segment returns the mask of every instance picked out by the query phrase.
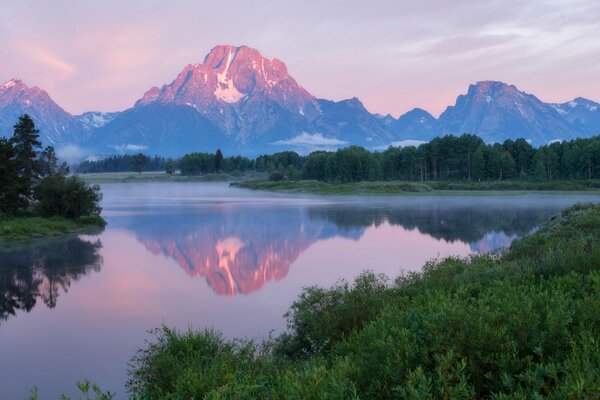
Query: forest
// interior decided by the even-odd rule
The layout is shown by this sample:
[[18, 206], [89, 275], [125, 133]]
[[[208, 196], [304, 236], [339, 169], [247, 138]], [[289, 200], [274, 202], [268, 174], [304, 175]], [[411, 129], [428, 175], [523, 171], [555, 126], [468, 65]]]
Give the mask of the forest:
[[[447, 135], [418, 146], [390, 147], [384, 151], [376, 152], [356, 146], [352, 146], [333, 151], [316, 151], [304, 156], [292, 151], [284, 151], [251, 159], [241, 156], [224, 156], [219, 149], [214, 154], [196, 152], [187, 154], [177, 160], [166, 160], [156, 156], [152, 158], [141, 154], [135, 155], [112, 156], [98, 161], [86, 161], [77, 168], [77, 172], [106, 172], [154, 170], [166, 170], [169, 174], [179, 170], [181, 175], [198, 175], [214, 173], [240, 174], [252, 171], [267, 173], [273, 180], [287, 179], [292, 180], [306, 179], [337, 183], [367, 181], [395, 180], [410, 181], [492, 181], [515, 180], [587, 180], [600, 178], [600, 137], [557, 142], [536, 148], [523, 139], [508, 140], [501, 144], [487, 144], [480, 138], [470, 133], [459, 136]], [[136, 158], [144, 157], [143, 165], [131, 163]]]

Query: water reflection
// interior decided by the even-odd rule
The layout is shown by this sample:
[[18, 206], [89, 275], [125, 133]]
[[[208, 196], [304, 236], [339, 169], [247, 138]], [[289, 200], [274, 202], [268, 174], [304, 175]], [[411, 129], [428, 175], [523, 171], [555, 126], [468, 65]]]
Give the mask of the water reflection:
[[[388, 224], [450, 243], [459, 242], [468, 245], [471, 252], [488, 252], [509, 246], [513, 240], [530, 232], [563, 207], [560, 203], [542, 205], [520, 200], [518, 205], [507, 206], [506, 202], [485, 200], [482, 204], [477, 199], [470, 202], [435, 199], [405, 200], [391, 204], [340, 203], [281, 207], [208, 205], [203, 209], [180, 215], [158, 213], [121, 219], [124, 228], [134, 232], [136, 237], [152, 254], [173, 258], [189, 277], [203, 277], [214, 291], [221, 295], [249, 294], [259, 290], [269, 281], [279, 281], [288, 275], [290, 267], [299, 256], [316, 242], [335, 237], [360, 240], [367, 228]], [[390, 237], [390, 247], [400, 237]]]
[[0, 269], [0, 321], [6, 320], [21, 310], [28, 312], [32, 310], [40, 298], [48, 308], [54, 308], [61, 293], [66, 293], [73, 282], [92, 271], [98, 272], [101, 267], [102, 259], [98, 253], [102, 246], [100, 240], [88, 241], [78, 237], [65, 238], [45, 241], [22, 247], [4, 249], [0, 250], [0, 258], [2, 262]]

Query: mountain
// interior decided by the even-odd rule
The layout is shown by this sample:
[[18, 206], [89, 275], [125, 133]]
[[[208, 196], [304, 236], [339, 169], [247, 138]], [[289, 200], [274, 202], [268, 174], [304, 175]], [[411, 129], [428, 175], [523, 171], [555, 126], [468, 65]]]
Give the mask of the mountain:
[[131, 108], [115, 113], [89, 112], [73, 116], [55, 103], [46, 92], [36, 87], [29, 87], [20, 80], [13, 79], [0, 86], [0, 135], [10, 136], [19, 115], [29, 113], [41, 131], [43, 144], [53, 144], [60, 154], [71, 154], [76, 157], [141, 151], [166, 156], [177, 156], [194, 151], [214, 151], [219, 148], [228, 153], [252, 156], [284, 150], [293, 150], [303, 153], [319, 149], [331, 150], [348, 145], [359, 145], [371, 149], [383, 149], [390, 145], [416, 145], [440, 135], [471, 133], [479, 135], [487, 142], [502, 142], [507, 139], [526, 138], [536, 145], [543, 145], [557, 139], [569, 139], [600, 134], [600, 104], [584, 98], [558, 104], [547, 103], [506, 83], [495, 81], [483, 81], [470, 85], [466, 93], [458, 96], [454, 105], [448, 107], [437, 119], [423, 109], [416, 108], [397, 118], [370, 113], [358, 98], [335, 101], [317, 98], [301, 86], [289, 73], [285, 64], [276, 58], [268, 59], [257, 50], [246, 46], [219, 45], [213, 48], [200, 64], [188, 64], [170, 83], [148, 89]]
[[439, 134], [461, 134], [467, 132], [477, 134], [487, 142], [502, 142], [507, 139], [522, 138], [531, 139], [534, 144], [540, 145], [556, 139], [573, 139], [582, 133], [579, 129], [572, 125], [551, 105], [543, 102], [534, 96], [518, 90], [515, 86], [495, 81], [482, 81], [470, 86], [466, 95], [458, 96], [456, 104], [447, 108], [440, 116], [439, 120], [440, 128]]
[[[290, 147], [354, 144], [366, 145], [390, 143], [396, 137], [355, 98], [338, 102], [318, 99], [300, 86], [288, 72], [286, 65], [278, 59], [267, 59], [257, 50], [244, 46], [221, 45], [212, 49], [201, 64], [188, 64], [171, 83], [149, 89], [134, 105], [98, 131], [102, 148], [132, 145], [158, 149], [162, 153], [180, 154], [189, 150], [192, 144], [196, 150], [213, 151], [217, 142], [234, 152], [254, 153], [271, 152]], [[178, 136], [189, 140], [179, 141]]]
[[595, 102], [584, 98], [579, 97], [566, 103], [558, 104], [550, 104], [564, 119], [581, 132], [587, 135], [600, 135], [600, 103]]
[[55, 103], [45, 91], [37, 87], [29, 87], [18, 79], [12, 79], [0, 86], [0, 136], [8, 137], [12, 135], [13, 127], [20, 116], [27, 113], [31, 116], [40, 132], [41, 141], [46, 145], [59, 145], [64, 143], [81, 141], [86, 135], [86, 131], [82, 127], [77, 118], [67, 112]]
[[439, 122], [431, 114], [424, 110], [419, 108], [415, 108], [390, 123], [389, 126], [392, 131], [404, 139], [408, 139], [429, 140], [436, 136], [439, 132]]

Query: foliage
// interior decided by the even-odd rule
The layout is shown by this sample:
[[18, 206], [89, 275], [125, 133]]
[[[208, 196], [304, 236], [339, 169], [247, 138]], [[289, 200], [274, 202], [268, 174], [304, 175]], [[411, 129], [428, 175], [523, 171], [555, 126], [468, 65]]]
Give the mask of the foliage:
[[22, 216], [16, 217], [8, 216], [0, 217], [0, 243], [3, 241], [11, 241], [53, 236], [61, 235], [67, 233], [73, 233], [87, 231], [95, 227], [102, 227], [107, 224], [102, 217], [96, 214], [83, 216], [76, 220], [56, 216], [48, 217]]
[[496, 399], [529, 398], [597, 398], [600, 393], [600, 205], [581, 205], [572, 207], [552, 219], [537, 232], [517, 242], [505, 253], [476, 256], [467, 259], [451, 258], [428, 263], [421, 273], [410, 273], [390, 282], [384, 277], [365, 272], [352, 284], [340, 282], [330, 289], [306, 288], [288, 312], [288, 331], [275, 340], [267, 340], [261, 345], [251, 342], [227, 341], [213, 331], [179, 333], [163, 327], [132, 362], [130, 389], [133, 398], [171, 399], [176, 398], [335, 398]]
[[130, 162], [131, 167], [134, 171], [139, 173], [143, 172], [146, 167], [150, 162], [150, 158], [142, 153], [139, 153], [131, 157]]
[[[24, 114], [15, 126], [14, 135], [8, 140], [0, 139], [0, 234], [3, 240], [34, 237], [47, 233], [52, 235], [57, 233], [81, 230], [82, 225], [87, 225], [91, 222], [105, 224], [99, 216], [101, 195], [98, 186], [89, 187], [77, 177], [68, 177], [69, 169], [66, 164], [60, 165], [53, 146], [49, 146], [42, 150], [39, 140], [39, 133], [30, 117]], [[32, 216], [58, 217], [50, 220], [26, 218]], [[82, 217], [88, 218], [85, 222], [77, 221]], [[75, 222], [64, 221], [63, 218], [67, 218]], [[35, 215], [31, 215], [32, 210]]]
[[[130, 172], [135, 171], [131, 160], [137, 156], [125, 154], [126, 155], [115, 155], [96, 160], [88, 160], [84, 161], [74, 168], [75, 172], [80, 173], [95, 173], [118, 172]], [[162, 171], [167, 169], [166, 164], [168, 160], [158, 156], [148, 157], [148, 162], [144, 168], [145, 171]]]
[[89, 186], [80, 178], [75, 176], [68, 177], [59, 173], [54, 173], [40, 182], [35, 189], [35, 196], [38, 201], [35, 208], [40, 215], [48, 217], [51, 216], [59, 216], [75, 220], [85, 215], [95, 214], [99, 215], [101, 210], [99, 203], [102, 197], [99, 185]]
[[370, 182], [366, 181], [353, 183], [329, 183], [312, 180], [288, 181], [290, 180], [252, 180], [237, 182], [232, 182], [230, 186], [258, 190], [264, 190], [290, 192], [302, 192], [334, 195], [343, 194], [376, 194], [381, 195], [416, 192], [429, 192], [433, 190], [429, 185], [415, 182], [380, 182], [382, 181]]
[[176, 164], [174, 160], [170, 159], [169, 159], [164, 163], [165, 169], [165, 173], [169, 175], [173, 175], [175, 173], [176, 169]]
[[[99, 386], [90, 382], [87, 379], [82, 381], [78, 381], [76, 385], [80, 393], [79, 400], [111, 400], [115, 398], [116, 394], [109, 391], [103, 392]], [[26, 400], [39, 400], [38, 388], [34, 387], [31, 391], [31, 395]], [[71, 398], [64, 395], [63, 394], [59, 400], [71, 400]]]

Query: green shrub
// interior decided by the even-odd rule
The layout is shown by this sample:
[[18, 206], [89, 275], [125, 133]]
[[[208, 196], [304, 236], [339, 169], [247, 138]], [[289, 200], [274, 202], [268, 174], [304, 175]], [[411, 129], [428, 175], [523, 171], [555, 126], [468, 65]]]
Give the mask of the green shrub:
[[99, 214], [101, 210], [99, 203], [102, 197], [99, 185], [89, 186], [82, 180], [75, 176], [67, 177], [61, 174], [53, 174], [42, 180], [37, 186], [35, 190], [35, 196], [38, 201], [35, 209], [43, 216], [60, 216], [72, 219], [77, 219], [83, 216], [91, 214]]

